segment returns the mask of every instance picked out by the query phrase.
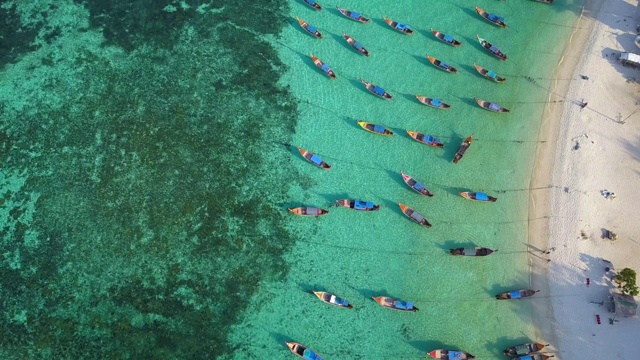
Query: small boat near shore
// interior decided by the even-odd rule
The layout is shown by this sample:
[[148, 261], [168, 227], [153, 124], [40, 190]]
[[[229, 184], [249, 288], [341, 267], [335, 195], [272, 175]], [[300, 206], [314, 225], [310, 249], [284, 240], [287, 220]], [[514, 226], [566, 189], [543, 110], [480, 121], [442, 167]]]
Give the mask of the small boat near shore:
[[535, 343], [527, 343], [518, 345], [508, 348], [503, 351], [504, 355], [509, 356], [529, 355], [530, 354], [541, 350], [550, 344], [543, 344], [533, 342]]
[[489, 202], [496, 202], [498, 199], [494, 197], [490, 196], [485, 193], [481, 192], [459, 192], [459, 193], [463, 198], [474, 201]]
[[454, 39], [451, 35], [445, 34], [436, 30], [432, 28], [430, 28], [431, 33], [438, 39], [445, 43], [449, 44], [456, 47], [460, 47], [462, 43]]
[[430, 227], [432, 226], [424, 216], [416, 211], [412, 208], [406, 205], [402, 204], [398, 202], [398, 204], [400, 208], [404, 215], [408, 217], [415, 222], [425, 227]]
[[336, 79], [337, 78], [335, 74], [332, 69], [318, 58], [311, 53], [310, 52], [310, 56], [315, 65], [324, 73], [332, 79]]
[[426, 189], [424, 185], [411, 176], [406, 174], [401, 170], [401, 174], [405, 183], [415, 191], [425, 196], [429, 197], [433, 197], [435, 195]]
[[293, 354], [294, 353], [297, 356], [306, 360], [323, 360], [323, 358], [319, 355], [313, 351], [297, 342], [285, 342], [285, 343]]
[[336, 200], [336, 203], [346, 208], [361, 211], [376, 211], [380, 209], [380, 205], [376, 205], [372, 202], [353, 199], [342, 199], [340, 200]]
[[507, 79], [499, 76], [493, 71], [487, 69], [474, 63], [474, 67], [478, 73], [479, 73], [486, 78], [490, 80], [501, 84], [505, 82], [506, 80]]
[[328, 164], [317, 155], [313, 153], [299, 147], [297, 147], [298, 150], [303, 157], [305, 159], [316, 166], [325, 170], [330, 170], [331, 166]]
[[492, 250], [488, 248], [484, 247], [469, 247], [465, 248], [459, 248], [449, 249], [450, 254], [456, 256], [487, 256], [499, 250]]
[[555, 357], [555, 355], [537, 354], [531, 354], [529, 355], [520, 356], [518, 357], [510, 359], [512, 360], [547, 360], [551, 358]]
[[343, 36], [349, 45], [351, 45], [355, 50], [364, 55], [368, 57], [369, 53], [367, 49], [365, 48], [358, 42], [355, 39], [344, 33], [343, 32]]
[[296, 18], [299, 24], [306, 32], [315, 37], [319, 39], [322, 39], [322, 35], [316, 28], [305, 21], [296, 16]]
[[482, 108], [489, 111], [493, 112], [502, 113], [506, 113], [510, 112], [510, 110], [505, 108], [500, 105], [499, 104], [483, 100], [476, 98], [474, 98], [475, 102]]
[[552, 4], [554, 0], [534, 0], [534, 1], [548, 4]]
[[289, 211], [296, 215], [301, 216], [312, 216], [314, 217], [321, 216], [329, 214], [329, 211], [320, 208], [304, 206], [293, 208], [288, 208], [288, 212]]
[[380, 125], [379, 125], [364, 121], [358, 121], [358, 125], [364, 129], [365, 130], [372, 133], [385, 136], [393, 136], [393, 132], [390, 130]]
[[507, 60], [507, 55], [502, 52], [497, 46], [493, 45], [486, 40], [477, 35], [477, 38], [479, 42], [483, 47], [484, 48], [495, 56], [499, 58], [500, 60], [505, 61]]
[[453, 74], [457, 74], [457, 69], [446, 63], [438, 59], [433, 57], [428, 54], [426, 54], [427, 59], [435, 66], [440, 69]]
[[407, 134], [413, 139], [423, 144], [430, 146], [439, 148], [443, 148], [444, 147], [444, 143], [438, 138], [434, 137], [430, 135], [426, 135], [419, 132], [415, 131], [406, 130]]
[[489, 13], [481, 8], [480, 8], [476, 6], [475, 9], [478, 14], [486, 20], [491, 23], [502, 28], [506, 28], [506, 24], [504, 22], [504, 18], [496, 15], [492, 13]]
[[312, 291], [312, 293], [316, 295], [319, 299], [325, 303], [335, 306], [349, 309], [353, 308], [352, 304], [351, 304], [345, 299], [336, 296], [332, 294], [327, 292], [317, 291]]
[[372, 296], [372, 299], [377, 302], [380, 306], [391, 309], [400, 311], [411, 312], [415, 312], [420, 310], [411, 302], [407, 302], [383, 296], [375, 297]]
[[361, 83], [365, 86], [365, 88], [373, 94], [379, 97], [384, 99], [391, 100], [392, 98], [393, 97], [382, 88], [364, 80], [360, 78]]
[[365, 23], [365, 24], [370, 22], [370, 19], [365, 17], [358, 13], [345, 9], [338, 7], [337, 8], [337, 9], [341, 14], [350, 19], [358, 22]]
[[536, 293], [540, 291], [541, 290], [524, 289], [526, 290], [516, 290], [504, 292], [497, 295], [496, 294], [496, 299], [500, 300], [511, 299], [518, 299], [530, 297], [534, 295]]
[[453, 160], [453, 163], [458, 163], [470, 146], [472, 142], [473, 135], [473, 132], [470, 136], [465, 139], [464, 139], [456, 153]]
[[322, 9], [321, 5], [319, 4], [314, 0], [303, 0], [304, 2], [305, 3], [311, 7], [319, 11], [323, 10]]
[[415, 96], [419, 102], [427, 106], [428, 106], [440, 109], [450, 109], [451, 107], [450, 105], [445, 103], [438, 99], [426, 97], [427, 96], [420, 96], [416, 94]]
[[455, 350], [439, 349], [429, 352], [427, 355], [435, 359], [444, 360], [466, 360], [475, 359], [475, 356], [463, 351]]
[[384, 21], [393, 29], [408, 35], [413, 35], [414, 32], [409, 25], [397, 22], [391, 19], [387, 18], [383, 16]]

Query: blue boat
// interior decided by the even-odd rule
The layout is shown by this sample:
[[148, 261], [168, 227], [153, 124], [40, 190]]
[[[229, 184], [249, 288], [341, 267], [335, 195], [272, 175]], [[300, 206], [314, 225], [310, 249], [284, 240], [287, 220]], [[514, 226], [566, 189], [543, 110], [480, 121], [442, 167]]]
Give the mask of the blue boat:
[[498, 199], [487, 194], [482, 192], [459, 192], [460, 195], [466, 199], [474, 201], [491, 202], [496, 202]]
[[320, 300], [328, 304], [333, 305], [339, 307], [347, 308], [351, 309], [353, 307], [352, 304], [350, 304], [348, 300], [338, 297], [332, 294], [327, 292], [317, 291], [312, 291]]
[[541, 290], [537, 290], [527, 289], [525, 290], [516, 290], [504, 292], [497, 295], [496, 294], [496, 299], [500, 300], [509, 299], [520, 299], [530, 297], [534, 295], [536, 293], [540, 291]]
[[365, 87], [366, 89], [375, 95], [384, 99], [392, 100], [392, 96], [389, 94], [382, 88], [364, 80], [360, 78], [361, 83], [366, 86]]
[[440, 40], [446, 43], [456, 47], [460, 47], [461, 43], [453, 38], [453, 36], [446, 34], [443, 33], [433, 29], [434, 28], [430, 28], [430, 30], [435, 37]]
[[303, 359], [310, 360], [323, 360], [323, 358], [319, 355], [313, 351], [297, 342], [284, 342], [288, 347], [292, 353]]
[[322, 9], [321, 5], [319, 4], [314, 0], [303, 0], [306, 4], [319, 11], [323, 10]]
[[369, 23], [370, 19], [365, 17], [360, 14], [356, 12], [337, 7], [337, 10], [346, 17], [352, 20], [357, 21], [363, 23]]
[[361, 211], [376, 211], [380, 209], [380, 205], [375, 205], [373, 202], [350, 199], [342, 199], [340, 200], [336, 200], [336, 203], [346, 208]]
[[408, 35], [413, 35], [414, 32], [409, 25], [400, 23], [393, 20], [385, 17], [383, 16], [384, 21], [391, 27], [393, 28], [393, 29]]
[[325, 162], [322, 158], [315, 154], [299, 147], [297, 147], [298, 150], [303, 157], [304, 158], [316, 166], [325, 170], [330, 170], [331, 166]]
[[378, 297], [373, 297], [372, 295], [372, 299], [377, 302], [380, 306], [391, 309], [396, 310], [408, 312], [415, 312], [420, 310], [411, 302], [407, 302], [387, 297], [382, 296]]

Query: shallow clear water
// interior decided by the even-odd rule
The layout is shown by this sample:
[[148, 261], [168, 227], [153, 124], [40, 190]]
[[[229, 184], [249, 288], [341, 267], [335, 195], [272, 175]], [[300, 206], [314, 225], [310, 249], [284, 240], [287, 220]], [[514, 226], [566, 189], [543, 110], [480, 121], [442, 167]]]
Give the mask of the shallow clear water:
[[[577, 14], [577, 5], [561, 1], [553, 6], [525, 1], [481, 2], [477, 5], [506, 17], [507, 29], [497, 28], [477, 16], [472, 5], [462, 1], [440, 2], [408, 1], [393, 5], [383, 1], [353, 1], [343, 5], [373, 18], [368, 26], [347, 20], [328, 2], [320, 13], [300, 2], [154, 1], [4, 1], [0, 9], [4, 23], [0, 64], [1, 209], [0, 324], [11, 335], [0, 340], [1, 358], [291, 358], [282, 341], [300, 341], [328, 358], [413, 358], [439, 347], [459, 348], [483, 358], [501, 357], [500, 349], [532, 336], [528, 302], [496, 302], [494, 293], [528, 286], [526, 252], [528, 185], [539, 123], [550, 75]], [[373, 295], [388, 295], [414, 302], [421, 312], [405, 314], [382, 309], [369, 299]], [[485, 259], [449, 257], [447, 248], [475, 244], [501, 250]], [[363, 213], [328, 206], [347, 196], [382, 204], [379, 212]], [[333, 292], [354, 302], [355, 310], [332, 309], [307, 292], [313, 289]], [[329, 208], [329, 216], [316, 219], [295, 217], [285, 207], [303, 204]], [[404, 128], [443, 137], [445, 149], [429, 148], [406, 137]], [[413, 206], [430, 220], [434, 227], [423, 229], [399, 213], [397, 201]], [[400, 169], [421, 180], [437, 196], [424, 199], [403, 184]], [[334, 167], [327, 173], [302, 160], [294, 145], [316, 152]], [[356, 118], [382, 124], [396, 132], [391, 139], [368, 133], [357, 127]], [[500, 46], [510, 59], [503, 63], [482, 50], [475, 40], [475, 33]], [[462, 190], [485, 191], [499, 198], [496, 204], [471, 203], [456, 195]], [[415, 93], [440, 98], [453, 106], [447, 111], [428, 108], [415, 101]], [[411, 38], [391, 30], [381, 20], [383, 15], [411, 25], [417, 31]], [[473, 96], [500, 103], [513, 111], [508, 114], [492, 114], [476, 106]], [[381, 100], [362, 89], [360, 76], [388, 90], [395, 99]], [[330, 65], [339, 77], [334, 82], [318, 71], [307, 55], [310, 51]], [[505, 85], [494, 84], [474, 72], [474, 62], [508, 78]], [[319, 41], [302, 32], [295, 20], [295, 14], [315, 25], [326, 37]], [[340, 37], [343, 31], [360, 41], [372, 53], [368, 59], [353, 51]], [[474, 132], [474, 143], [457, 166], [450, 162], [462, 139]], [[449, 33], [464, 43], [458, 50], [432, 37], [429, 27]], [[427, 62], [425, 52], [458, 67], [458, 75], [444, 73]]]

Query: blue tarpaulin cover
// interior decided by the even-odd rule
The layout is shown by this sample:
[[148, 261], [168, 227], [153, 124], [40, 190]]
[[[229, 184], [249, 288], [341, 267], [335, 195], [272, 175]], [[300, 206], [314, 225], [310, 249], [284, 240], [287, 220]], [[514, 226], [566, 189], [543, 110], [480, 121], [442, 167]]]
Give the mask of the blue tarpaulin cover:
[[447, 68], [451, 66], [449, 65], [448, 64], [444, 62], [440, 62], [440, 66], [444, 68]]
[[489, 108], [491, 110], [495, 111], [499, 111], [501, 109], [500, 105], [499, 105], [495, 103], [490, 103]]
[[395, 307], [399, 309], [406, 309], [407, 307], [406, 308], [406, 303], [402, 301], [399, 301], [399, 300], [395, 302]]
[[306, 348], [303, 354], [303, 358], [309, 360], [322, 360], [322, 358], [321, 357], [310, 350]]
[[499, 52], [499, 48], [497, 46], [493, 45], [490, 47], [490, 51], [494, 52], [495, 53]]
[[463, 354], [461, 351], [449, 351], [448, 354], [448, 359], [451, 360], [459, 360], [464, 359]]
[[414, 189], [421, 192], [421, 191], [426, 188], [419, 182], [416, 182], [413, 187], [414, 187]]
[[414, 307], [412, 302], [406, 302], [406, 309], [413, 309]]
[[375, 206], [373, 202], [367, 201], [365, 204], [366, 207], [371, 209], [375, 207], [373, 206]]
[[351, 12], [350, 17], [354, 19], [358, 19], [360, 18], [360, 14], [356, 12]]
[[519, 290], [514, 290], [516, 291], [511, 291], [509, 292], [511, 299], [519, 299], [521, 297], [520, 292]]
[[431, 105], [437, 106], [441, 106], [442, 104], [442, 102], [438, 99], [433, 99], [431, 103], [433, 104]]
[[330, 68], [328, 65], [324, 64], [323, 64], [321, 68], [323, 71], [328, 72], [329, 72]]
[[487, 75], [492, 78], [494, 78], [498, 75], [493, 71], [488, 71]]
[[379, 95], [383, 95], [385, 93], [384, 89], [381, 88], [377, 86], [375, 86], [374, 89], [374, 93], [378, 94]]
[[354, 205], [354, 209], [357, 209], [362, 210], [366, 208], [366, 203], [364, 202], [358, 201], [360, 200], [355, 200]]
[[317, 32], [317, 30], [314, 26], [310, 25], [309, 24], [307, 28], [309, 32], [313, 33]]
[[355, 42], [354, 45], [355, 48], [359, 50], [363, 48], [363, 47], [359, 42]]
[[518, 359], [522, 360], [534, 360], [532, 355], [526, 355], [528, 356], [523, 356]]
[[434, 139], [431, 135], [426, 135], [423, 140], [426, 142], [431, 143], [435, 140]]
[[314, 154], [310, 159], [311, 162], [315, 164], [320, 165], [322, 161], [322, 159], [318, 156]]
[[444, 35], [444, 40], [448, 42], [452, 42], [454, 40], [452, 36], [447, 34]]
[[373, 131], [374, 130], [376, 132], [380, 133], [384, 133], [385, 128], [383, 126], [379, 125], [374, 125]]
[[306, 0], [307, 2], [308, 3], [312, 5], [316, 3], [316, 1], [314, 0]]
[[488, 19], [492, 21], [494, 21], [498, 20], [498, 17], [492, 13], [491, 12], [488, 16]]
[[486, 193], [478, 192], [476, 194], [476, 199], [479, 200], [484, 201], [488, 200], [488, 195]]
[[408, 25], [404, 24], [398, 23], [396, 26], [397, 29], [400, 30], [410, 29], [410, 27]]

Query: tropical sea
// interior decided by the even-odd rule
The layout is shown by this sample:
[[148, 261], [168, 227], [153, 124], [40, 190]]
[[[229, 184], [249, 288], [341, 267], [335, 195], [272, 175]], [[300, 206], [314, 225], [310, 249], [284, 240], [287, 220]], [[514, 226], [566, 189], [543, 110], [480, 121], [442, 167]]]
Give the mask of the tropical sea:
[[[300, 1], [102, 0], [13, 0], [0, 3], [0, 150], [1, 238], [0, 287], [1, 325], [0, 356], [4, 359], [116, 359], [293, 358], [283, 341], [299, 341], [328, 359], [411, 359], [437, 348], [461, 349], [484, 359], [503, 358], [502, 349], [534, 338], [530, 301], [498, 302], [495, 293], [529, 286], [527, 234], [530, 179], [541, 119], [553, 71], [580, 11], [582, 1], [558, 0], [552, 5], [523, 0], [495, 1], [373, 1], [323, 2], [319, 12]], [[420, 312], [404, 313], [381, 308], [370, 297], [382, 295], [414, 302]], [[380, 211], [367, 213], [332, 207], [336, 199], [358, 198], [382, 205]], [[447, 249], [475, 245], [500, 250], [486, 258], [452, 257]], [[349, 299], [355, 309], [339, 309], [319, 302], [310, 290], [328, 291]], [[405, 128], [437, 136], [445, 142], [444, 150], [428, 147], [408, 138]], [[326, 208], [331, 214], [317, 218], [295, 217], [286, 208], [303, 205]], [[423, 229], [400, 213], [397, 202], [414, 207], [434, 225]], [[317, 153], [334, 167], [329, 171], [319, 170], [299, 155], [296, 145]], [[423, 182], [436, 196], [424, 198], [403, 184], [401, 170]], [[459, 197], [458, 191], [483, 191], [500, 199], [495, 203], [475, 203]], [[506, 18], [506, 30], [490, 24], [475, 13], [474, 4]], [[393, 138], [364, 132], [355, 121], [366, 120], [394, 130]], [[499, 47], [510, 57], [504, 63], [484, 50], [476, 40], [476, 33]], [[451, 110], [430, 109], [416, 101], [415, 94], [438, 98], [451, 105]], [[492, 83], [474, 71], [474, 62], [508, 78], [505, 84]], [[496, 102], [511, 110], [508, 114], [491, 113], [476, 106], [474, 97]], [[382, 87], [395, 98], [385, 101], [364, 90], [360, 77]], [[410, 25], [416, 31], [411, 37], [392, 30], [381, 19], [385, 16]], [[452, 35], [464, 44], [457, 49], [433, 38], [430, 27]], [[475, 140], [458, 165], [451, 161], [462, 140], [473, 132]], [[310, 61], [310, 51], [334, 69], [338, 80], [329, 79]], [[372, 18], [368, 25], [344, 18], [334, 7], [340, 6]], [[456, 76], [439, 70], [427, 61], [425, 52], [458, 68]], [[344, 31], [371, 51], [368, 58], [352, 50], [342, 37]], [[325, 38], [317, 40], [298, 27], [296, 15], [318, 28]]]

